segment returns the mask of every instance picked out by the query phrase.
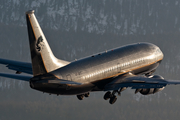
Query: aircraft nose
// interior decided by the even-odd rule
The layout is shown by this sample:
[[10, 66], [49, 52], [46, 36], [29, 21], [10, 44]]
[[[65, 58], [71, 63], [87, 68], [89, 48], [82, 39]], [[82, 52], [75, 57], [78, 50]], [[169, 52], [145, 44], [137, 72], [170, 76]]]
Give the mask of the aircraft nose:
[[157, 48], [155, 53], [158, 61], [159, 60], [161, 59], [162, 60], [164, 56], [161, 50], [159, 49], [161, 48]]

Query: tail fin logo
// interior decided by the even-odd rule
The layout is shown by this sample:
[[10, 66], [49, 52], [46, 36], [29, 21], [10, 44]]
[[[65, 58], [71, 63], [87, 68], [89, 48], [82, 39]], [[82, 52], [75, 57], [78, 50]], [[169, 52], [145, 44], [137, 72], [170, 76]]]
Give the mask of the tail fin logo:
[[38, 52], [39, 50], [39, 52], [43, 49], [44, 45], [43, 39], [42, 36], [40, 36], [37, 41], [36, 44], [36, 48]]

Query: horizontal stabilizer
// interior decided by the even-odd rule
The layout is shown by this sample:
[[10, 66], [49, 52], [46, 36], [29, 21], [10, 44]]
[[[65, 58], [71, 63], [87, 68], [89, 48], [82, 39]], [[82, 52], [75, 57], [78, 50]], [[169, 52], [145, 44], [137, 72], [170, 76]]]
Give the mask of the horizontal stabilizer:
[[33, 77], [31, 76], [27, 76], [16, 74], [0, 73], [0, 76], [9, 78], [16, 79], [24, 81], [28, 81]]
[[28, 74], [32, 74], [32, 67], [31, 63], [17, 61], [5, 59], [0, 58], [0, 64], [8, 65], [6, 67], [9, 69], [14, 70], [20, 72], [27, 73]]

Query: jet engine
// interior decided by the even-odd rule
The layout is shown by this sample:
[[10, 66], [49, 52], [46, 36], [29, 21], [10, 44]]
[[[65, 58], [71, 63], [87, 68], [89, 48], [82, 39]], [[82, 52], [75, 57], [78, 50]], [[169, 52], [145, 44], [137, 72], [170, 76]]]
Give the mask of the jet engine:
[[151, 88], [147, 89], [143, 89], [139, 92], [143, 95], [146, 95], [153, 94], [154, 90], [154, 88]]
[[151, 75], [147, 77], [149, 78], [153, 78], [160, 79], [165, 79], [160, 75]]
[[[161, 87], [163, 88], [149, 88], [147, 89], [135, 90], [138, 91], [143, 95], [147, 95], [156, 93], [163, 90], [165, 87]], [[158, 75], [152, 75], [147, 78], [150, 78], [163, 79], [164, 79], [162, 76]]]

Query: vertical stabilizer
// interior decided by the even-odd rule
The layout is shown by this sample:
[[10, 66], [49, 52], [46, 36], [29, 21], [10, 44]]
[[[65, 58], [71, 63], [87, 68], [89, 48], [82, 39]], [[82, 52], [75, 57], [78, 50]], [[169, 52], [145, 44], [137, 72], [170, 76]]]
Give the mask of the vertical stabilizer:
[[43, 33], [36, 18], [34, 14], [34, 10], [29, 10], [31, 11], [26, 12], [26, 17], [28, 32], [29, 38], [30, 50], [31, 54], [32, 66], [33, 74], [34, 76], [47, 73], [59, 68], [68, 64], [69, 64], [69, 62], [58, 59], [54, 56], [51, 50]]

